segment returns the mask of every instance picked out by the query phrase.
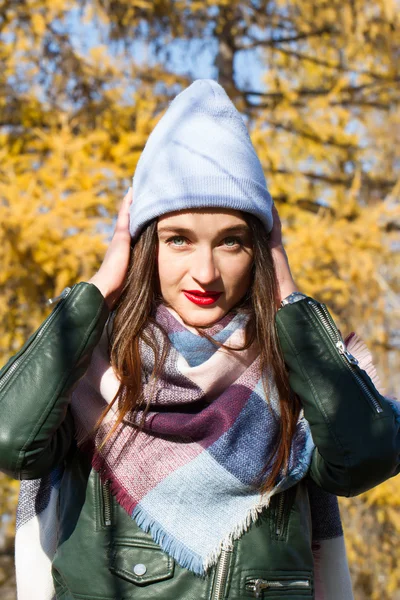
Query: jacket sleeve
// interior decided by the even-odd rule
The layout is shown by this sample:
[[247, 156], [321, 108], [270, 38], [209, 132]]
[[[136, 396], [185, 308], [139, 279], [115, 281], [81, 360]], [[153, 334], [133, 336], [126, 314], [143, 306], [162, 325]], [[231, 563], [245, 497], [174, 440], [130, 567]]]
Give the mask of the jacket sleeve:
[[317, 485], [336, 495], [353, 496], [372, 488], [400, 471], [400, 420], [391, 402], [379, 393], [366, 372], [358, 366], [356, 359], [346, 350], [342, 337], [325, 305], [310, 296], [277, 310], [276, 317], [277, 332], [289, 375], [290, 386], [301, 400], [305, 417], [309, 423], [315, 447], [309, 473]]
[[18, 479], [33, 479], [42, 477], [65, 458], [73, 439], [73, 420], [69, 405], [71, 393], [87, 369], [95, 346], [99, 341], [109, 314], [109, 310], [103, 296], [95, 285], [81, 282], [66, 290], [66, 294], [38, 329], [28, 340], [16, 355], [11, 358], [0, 372], [0, 469], [12, 477]]

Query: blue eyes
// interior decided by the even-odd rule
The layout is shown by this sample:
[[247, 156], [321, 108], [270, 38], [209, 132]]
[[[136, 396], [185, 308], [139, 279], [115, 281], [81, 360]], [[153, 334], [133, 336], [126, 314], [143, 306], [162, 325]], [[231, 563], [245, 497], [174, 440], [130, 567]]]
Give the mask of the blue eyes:
[[[185, 243], [183, 243], [186, 239], [185, 237], [181, 236], [173, 236], [166, 240], [166, 243], [174, 247], [183, 247]], [[226, 244], [227, 247], [236, 249], [238, 247], [242, 247], [243, 245], [243, 241], [238, 237], [234, 236], [230, 236], [223, 239], [226, 241], [233, 242], [233, 244], [231, 243]], [[181, 242], [182, 243], [172, 243], [172, 242], [177, 240]]]
[[[181, 241], [185, 239], [181, 236], [175, 236], [170, 238], [167, 240], [167, 244], [168, 243], [173, 240], [181, 240]], [[180, 246], [183, 244], [178, 244], [176, 245]]]

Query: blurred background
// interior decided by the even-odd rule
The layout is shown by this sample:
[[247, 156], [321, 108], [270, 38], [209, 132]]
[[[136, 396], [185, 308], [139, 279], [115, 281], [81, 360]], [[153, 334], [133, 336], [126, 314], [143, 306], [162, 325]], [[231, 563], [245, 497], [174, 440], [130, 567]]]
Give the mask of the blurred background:
[[[44, 303], [68, 285], [90, 278], [101, 263], [120, 201], [129, 185], [144, 144], [173, 97], [197, 78], [213, 78], [223, 86], [245, 120], [282, 220], [285, 243], [293, 275], [300, 289], [327, 305], [344, 336], [355, 330], [370, 347], [386, 394], [400, 397], [400, 158], [400, 8], [398, 0], [228, 0], [0, 0], [0, 366], [13, 355], [50, 312]], [[400, 599], [399, 539], [400, 529], [400, 480], [399, 476], [354, 499], [340, 499], [356, 600]], [[14, 520], [18, 483], [0, 474], [0, 595], [3, 600], [14, 600], [13, 544]]]

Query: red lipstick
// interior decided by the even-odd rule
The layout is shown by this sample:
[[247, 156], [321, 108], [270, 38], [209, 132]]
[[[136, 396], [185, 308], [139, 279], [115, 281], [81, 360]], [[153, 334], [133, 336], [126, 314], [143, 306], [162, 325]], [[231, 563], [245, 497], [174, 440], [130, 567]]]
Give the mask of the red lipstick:
[[214, 303], [218, 300], [221, 295], [221, 292], [204, 292], [197, 290], [184, 290], [183, 292], [186, 297], [192, 302], [198, 305], [210, 305]]

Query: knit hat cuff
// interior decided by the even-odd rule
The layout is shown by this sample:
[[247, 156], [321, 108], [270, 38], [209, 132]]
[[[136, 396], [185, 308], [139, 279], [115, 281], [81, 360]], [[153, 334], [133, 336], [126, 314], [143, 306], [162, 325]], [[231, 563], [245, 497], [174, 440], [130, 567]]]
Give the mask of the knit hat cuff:
[[265, 185], [262, 185], [253, 179], [228, 177], [224, 175], [199, 175], [183, 177], [171, 181], [163, 180], [157, 186], [157, 179], [155, 175], [150, 187], [149, 185], [138, 198], [134, 196], [131, 208], [129, 229], [132, 238], [137, 237], [142, 227], [148, 222], [156, 217], [173, 211], [204, 207], [233, 209], [251, 213], [260, 219], [269, 232], [272, 228], [272, 213], [264, 209], [273, 201]]

